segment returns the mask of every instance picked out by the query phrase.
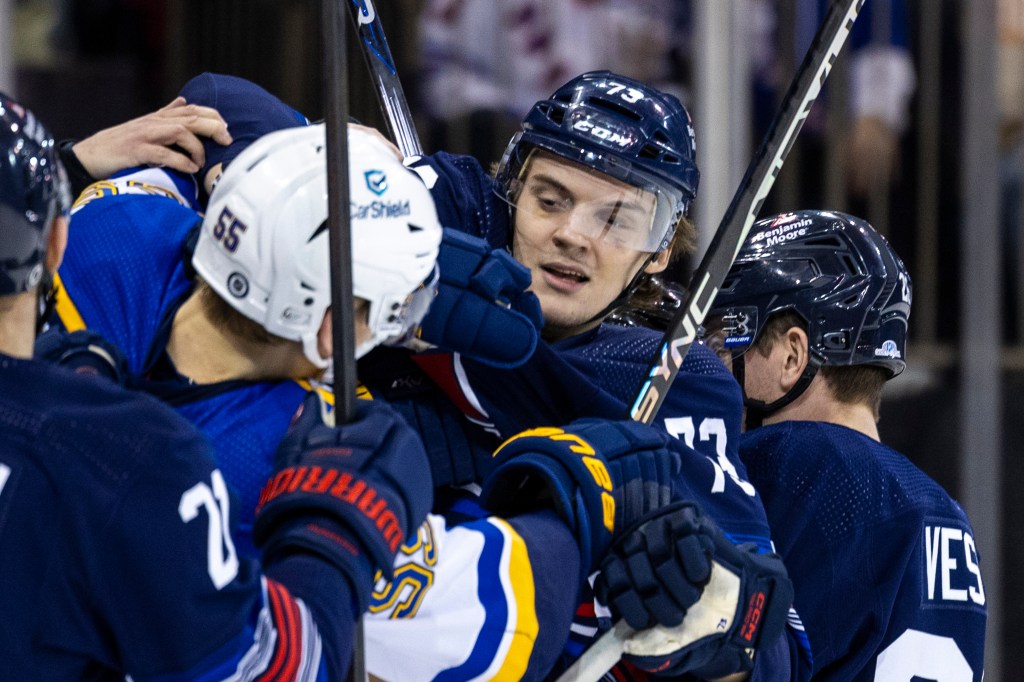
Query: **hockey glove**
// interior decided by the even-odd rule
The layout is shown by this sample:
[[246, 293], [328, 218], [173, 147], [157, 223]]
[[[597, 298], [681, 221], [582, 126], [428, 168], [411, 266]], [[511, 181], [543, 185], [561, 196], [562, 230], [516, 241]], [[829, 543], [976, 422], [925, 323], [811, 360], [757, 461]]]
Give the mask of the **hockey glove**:
[[34, 352], [34, 358], [69, 368], [79, 374], [95, 375], [107, 378], [122, 386], [128, 385], [129, 373], [127, 360], [119, 348], [94, 331], [84, 329], [69, 333], [56, 327], [52, 327], [36, 338]]
[[276, 454], [277, 471], [261, 492], [254, 525], [254, 542], [263, 550], [266, 561], [291, 552], [309, 552], [326, 559], [349, 576], [360, 601], [360, 609], [365, 611], [372, 588], [375, 568], [391, 579], [395, 554], [410, 535], [416, 533], [432, 504], [433, 485], [425, 452], [417, 436], [388, 405], [380, 402], [357, 401], [355, 420], [335, 428], [325, 425], [320, 397], [314, 392], [307, 396], [299, 416], [283, 440]]
[[734, 545], [694, 503], [680, 501], [654, 513], [623, 533], [602, 563], [596, 586], [597, 596], [637, 631], [624, 646], [630, 662], [642, 669], [663, 674], [692, 673], [705, 678], [715, 678], [752, 669], [754, 649], [772, 644], [783, 631], [794, 592], [780, 558], [775, 554], [758, 554], [752, 545]]
[[545, 427], [526, 431], [508, 440], [496, 451], [494, 467], [482, 484], [481, 502], [484, 507], [499, 514], [508, 515], [544, 507], [552, 507], [572, 530], [580, 546], [583, 578], [593, 572], [611, 544], [617, 528], [623, 528], [647, 512], [667, 502], [671, 491], [671, 479], [679, 470], [679, 456], [667, 447], [668, 435], [634, 421], [614, 421], [586, 418], [574, 422], [564, 428]]
[[502, 250], [491, 250], [486, 241], [452, 229], [445, 228], [437, 262], [440, 272], [437, 294], [419, 330], [418, 339], [450, 351], [460, 353], [496, 367], [513, 367], [523, 363], [534, 351], [543, 321], [539, 301], [532, 292], [526, 291], [531, 281], [530, 271]]

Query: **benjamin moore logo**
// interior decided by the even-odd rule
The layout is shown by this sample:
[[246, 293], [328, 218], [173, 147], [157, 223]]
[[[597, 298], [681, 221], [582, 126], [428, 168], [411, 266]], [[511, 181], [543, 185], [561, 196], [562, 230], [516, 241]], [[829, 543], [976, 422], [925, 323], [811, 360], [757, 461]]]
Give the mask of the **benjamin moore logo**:
[[383, 171], [377, 170], [369, 170], [364, 173], [368, 189], [375, 194], [379, 196], [383, 194], [388, 188], [387, 176]]

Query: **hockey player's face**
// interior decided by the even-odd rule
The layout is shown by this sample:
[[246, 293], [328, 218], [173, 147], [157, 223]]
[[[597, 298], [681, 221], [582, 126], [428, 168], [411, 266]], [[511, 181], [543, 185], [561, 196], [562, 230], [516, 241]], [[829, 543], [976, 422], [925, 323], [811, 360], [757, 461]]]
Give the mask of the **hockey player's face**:
[[[533, 280], [531, 289], [540, 299], [545, 319], [545, 338], [556, 339], [577, 334], [599, 323], [589, 321], [621, 293], [650, 255], [626, 245], [635, 241], [629, 233], [648, 230], [655, 208], [655, 198], [648, 193], [579, 165], [547, 156], [539, 156], [531, 161], [516, 202], [513, 255], [531, 270]], [[649, 273], [660, 272], [667, 264], [667, 251], [646, 266]]]

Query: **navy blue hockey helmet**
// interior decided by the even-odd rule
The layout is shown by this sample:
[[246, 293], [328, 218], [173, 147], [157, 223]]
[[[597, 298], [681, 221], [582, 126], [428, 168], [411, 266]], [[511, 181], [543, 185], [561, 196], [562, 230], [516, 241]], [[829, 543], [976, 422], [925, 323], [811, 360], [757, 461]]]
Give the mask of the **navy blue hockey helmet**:
[[16, 294], [33, 288], [43, 280], [47, 241], [53, 218], [70, 207], [70, 192], [66, 174], [59, 159], [54, 139], [32, 113], [0, 91], [0, 295]]
[[693, 127], [687, 110], [677, 98], [636, 80], [607, 71], [595, 71], [577, 76], [556, 90], [550, 98], [537, 102], [525, 117], [521, 130], [510, 142], [499, 165], [497, 180], [504, 199], [515, 205], [520, 179], [531, 153], [537, 149], [545, 150], [626, 183], [654, 193], [659, 197], [657, 210], [651, 226], [651, 236], [644, 251], [659, 252], [669, 245], [677, 222], [687, 211], [696, 194], [699, 180]]
[[905, 369], [906, 338], [912, 295], [910, 274], [883, 237], [864, 220], [839, 212], [810, 210], [778, 215], [755, 223], [715, 300], [707, 325], [714, 342], [736, 356], [750, 346], [771, 314], [791, 310], [807, 322], [810, 350], [819, 363], [833, 366], [870, 365], [883, 367], [894, 377]]
[[257, 84], [239, 77], [209, 72], [204, 72], [188, 81], [178, 93], [186, 102], [216, 109], [227, 124], [233, 140], [231, 144], [224, 146], [208, 137], [201, 137], [205, 153], [205, 168], [210, 168], [218, 163], [223, 163], [225, 167], [254, 141], [265, 135], [282, 129], [309, 125], [309, 119]]

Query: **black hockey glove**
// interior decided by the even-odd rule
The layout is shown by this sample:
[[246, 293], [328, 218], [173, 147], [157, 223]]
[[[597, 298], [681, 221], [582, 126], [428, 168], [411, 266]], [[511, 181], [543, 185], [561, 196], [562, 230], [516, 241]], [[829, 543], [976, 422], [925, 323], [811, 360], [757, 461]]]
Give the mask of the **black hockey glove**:
[[254, 524], [254, 540], [268, 562], [285, 553], [309, 552], [326, 559], [349, 576], [360, 602], [360, 610], [365, 610], [372, 590], [374, 573], [377, 568], [390, 580], [396, 551], [418, 529], [432, 505], [433, 487], [425, 451], [418, 437], [390, 407], [380, 402], [358, 401], [354, 421], [333, 428], [324, 424], [322, 402], [315, 392], [305, 399], [302, 410], [278, 449], [276, 459], [277, 471], [262, 490]]
[[57, 327], [52, 327], [37, 337], [34, 349], [34, 358], [69, 368], [79, 374], [102, 376], [122, 386], [128, 385], [129, 373], [127, 360], [119, 348], [94, 331], [85, 329], [69, 333]]
[[613, 541], [616, 531], [669, 501], [672, 477], [680, 471], [679, 455], [668, 447], [669, 437], [662, 432], [634, 421], [615, 421], [587, 418], [573, 422], [564, 428], [545, 427], [526, 431], [506, 441], [495, 453], [494, 467], [482, 484], [481, 502], [484, 507], [499, 514], [508, 515], [544, 507], [552, 507], [573, 531], [580, 547], [583, 578], [593, 572]]
[[623, 533], [604, 560], [595, 586], [598, 597], [637, 631], [626, 643], [627, 659], [639, 668], [661, 674], [692, 673], [704, 678], [715, 678], [752, 669], [754, 649], [772, 644], [783, 631], [794, 591], [778, 554], [758, 554], [752, 545], [734, 545], [694, 503], [680, 501], [653, 513]]
[[513, 367], [523, 363], [535, 350], [543, 322], [539, 300], [532, 292], [527, 291], [531, 281], [530, 271], [502, 250], [492, 250], [485, 240], [445, 227], [437, 261], [440, 274], [437, 293], [417, 335], [420, 340], [452, 352], [458, 352], [487, 364], [499, 367]]

